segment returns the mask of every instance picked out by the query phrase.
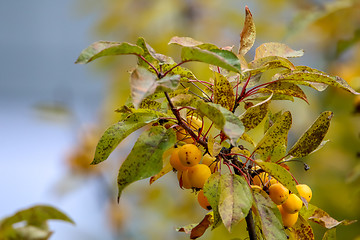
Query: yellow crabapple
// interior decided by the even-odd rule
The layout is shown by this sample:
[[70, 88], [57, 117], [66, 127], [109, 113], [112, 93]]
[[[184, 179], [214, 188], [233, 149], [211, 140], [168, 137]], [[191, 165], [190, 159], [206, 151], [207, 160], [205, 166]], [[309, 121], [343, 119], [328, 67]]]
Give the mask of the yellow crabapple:
[[178, 154], [180, 162], [183, 166], [187, 167], [191, 167], [199, 163], [202, 157], [202, 153], [196, 145], [192, 144], [186, 144], [181, 147], [180, 148]]
[[288, 197], [286, 201], [282, 204], [283, 209], [288, 213], [294, 214], [293, 213], [299, 212], [302, 207], [303, 203], [301, 199], [296, 195], [293, 193], [291, 193]]
[[204, 164], [198, 164], [194, 166], [189, 168], [188, 171], [188, 176], [191, 183], [192, 187], [197, 188], [203, 188], [204, 185], [207, 180], [211, 175], [211, 171], [209, 167]]
[[298, 184], [296, 187], [301, 197], [305, 198], [307, 202], [311, 202], [310, 201], [312, 197], [312, 191], [310, 187], [308, 185], [304, 184]]
[[269, 196], [276, 205], [280, 205], [282, 204], [288, 199], [289, 195], [289, 190], [280, 183], [273, 183], [269, 188]]
[[294, 226], [297, 221], [298, 217], [298, 212], [292, 214], [287, 212], [284, 210], [282, 205], [278, 205], [278, 208], [281, 214], [282, 218], [282, 220], [284, 227], [290, 228], [290, 227]]
[[198, 193], [197, 200], [198, 198], [199, 205], [203, 208], [207, 210], [211, 210], [212, 209], [210, 203], [209, 204], [208, 200], [204, 194], [203, 190], [200, 190]]

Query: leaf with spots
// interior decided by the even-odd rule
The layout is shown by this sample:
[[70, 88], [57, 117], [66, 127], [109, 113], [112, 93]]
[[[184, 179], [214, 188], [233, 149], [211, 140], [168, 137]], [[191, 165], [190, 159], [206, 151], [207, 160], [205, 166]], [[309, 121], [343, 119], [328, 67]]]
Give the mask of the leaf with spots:
[[233, 227], [246, 217], [250, 210], [252, 205], [253, 201], [250, 188], [247, 183], [245, 179], [241, 176], [229, 173], [221, 175], [220, 182], [220, 194], [218, 206], [219, 213], [224, 225], [230, 233], [232, 227]]
[[299, 139], [289, 151], [287, 155], [286, 159], [298, 158], [303, 157], [308, 155], [317, 149], [321, 144], [329, 128], [331, 119], [333, 115], [331, 111], [326, 111], [320, 114], [320, 115], [311, 126]]
[[163, 163], [163, 167], [160, 172], [155, 175], [151, 177], [149, 181], [150, 185], [160, 178], [162, 177], [173, 170], [173, 168], [171, 164], [170, 163], [170, 158], [172, 153], [174, 152], [175, 148], [170, 148], [164, 152], [162, 156]]
[[290, 231], [291, 233], [291, 238], [289, 239], [295, 239], [293, 240], [299, 239], [314, 240], [314, 234], [312, 229], [308, 222], [300, 215], [299, 215], [298, 219], [294, 226], [292, 227]]
[[134, 108], [138, 108], [143, 100], [147, 97], [154, 93], [159, 91], [170, 90], [174, 90], [178, 85], [180, 81], [180, 75], [168, 75], [165, 77], [158, 80], [156, 75], [143, 67], [138, 67], [131, 73], [130, 80], [131, 96], [133, 100]]
[[178, 64], [175, 63], [173, 64], [163, 64], [162, 66], [162, 70], [164, 73], [168, 71], [173, 75], [179, 75], [182, 82], [186, 82], [190, 79], [196, 79], [195, 75], [188, 69], [180, 66], [174, 67]]
[[256, 36], [256, 29], [254, 21], [251, 13], [248, 7], [246, 5], [245, 12], [245, 19], [244, 26], [240, 35], [240, 41], [239, 54], [244, 55], [251, 49], [255, 42]]
[[245, 132], [246, 132], [254, 128], [260, 124], [263, 119], [267, 116], [269, 104], [272, 97], [272, 94], [270, 97], [263, 101], [249, 108], [239, 117], [240, 119], [243, 123], [245, 127]]
[[269, 239], [286, 240], [287, 238], [282, 224], [281, 215], [276, 205], [270, 198], [267, 193], [260, 189], [253, 189], [254, 204], [252, 205], [255, 207], [257, 214], [255, 215], [258, 220], [258, 224], [260, 225], [261, 231], [260, 231], [265, 239]]
[[220, 104], [211, 103], [200, 101], [199, 100], [196, 108], [199, 114], [208, 118], [214, 123], [215, 127], [221, 130], [230, 138], [231, 142], [235, 145], [236, 142], [241, 136], [244, 132], [244, 128], [243, 124], [240, 120], [235, 114], [219, 105]]
[[257, 74], [262, 73], [270, 69], [282, 68], [291, 69], [295, 69], [295, 67], [292, 62], [285, 58], [280, 57], [276, 56], [268, 56], [266, 57], [257, 59], [253, 61], [248, 64], [249, 69], [248, 69], [243, 72], [251, 74], [253, 76]]
[[133, 109], [133, 113], [129, 114], [126, 118], [119, 122], [114, 124], [107, 129], [102, 136], [99, 141], [96, 147], [94, 159], [91, 164], [94, 165], [102, 162], [108, 158], [109, 156], [123, 139], [124, 139], [133, 132], [138, 129], [150, 123], [157, 121], [161, 116], [165, 116], [158, 112], [152, 110], [142, 109], [134, 110]]
[[211, 64], [234, 72], [241, 73], [241, 67], [240, 62], [236, 55], [230, 51], [226, 50], [216, 49], [207, 50], [196, 47], [183, 47], [181, 54], [181, 59], [185, 62], [192, 61], [196, 61]]
[[278, 164], [270, 162], [266, 162], [259, 160], [255, 160], [256, 164], [260, 166], [263, 170], [273, 177], [285, 186], [286, 188], [300, 197], [299, 193], [296, 187], [296, 185], [297, 185], [290, 172], [283, 167]]
[[323, 85], [327, 85], [343, 89], [359, 96], [360, 93], [356, 92], [345, 80], [337, 76], [332, 76], [324, 72], [305, 66], [297, 66], [295, 70], [285, 70], [281, 72], [274, 75], [272, 79], [274, 81], [278, 81], [276, 80], [282, 81], [293, 82], [297, 84], [307, 85], [313, 87], [317, 90], [321, 91], [325, 89], [326, 87], [315, 88], [312, 83]]
[[277, 81], [277, 82], [272, 83], [263, 88], [258, 89], [258, 93], [271, 93], [279, 95], [284, 95], [296, 97], [301, 99], [308, 103], [307, 98], [305, 94], [300, 87], [293, 83]]
[[274, 162], [285, 156], [286, 152], [287, 142], [287, 137], [292, 123], [292, 119], [291, 114], [289, 111], [284, 112], [268, 130], [263, 137], [259, 142], [253, 152], [257, 154], [261, 157], [260, 158], [266, 160], [269, 156], [273, 162]]
[[213, 212], [213, 224], [212, 229], [214, 229], [220, 225], [222, 220], [221, 221], [221, 217], [219, 213], [219, 209], [218, 204], [219, 206], [220, 190], [220, 181], [221, 177], [220, 173], [216, 172], [211, 175], [205, 183], [203, 188], [204, 194], [204, 195], [208, 200], [210, 205], [211, 205]]
[[270, 42], [268, 43], [264, 43], [259, 46], [256, 50], [254, 59], [256, 60], [257, 59], [266, 57], [271, 56], [277, 56], [285, 58], [288, 58], [299, 57], [303, 56], [304, 52], [303, 50], [294, 50], [285, 44], [281, 43], [274, 42]]
[[233, 109], [235, 102], [235, 98], [232, 86], [230, 84], [227, 78], [217, 72], [214, 72], [215, 76], [214, 83], [214, 93], [213, 91], [214, 97], [214, 103], [219, 104], [223, 107], [230, 111]]
[[349, 225], [356, 222], [356, 220], [346, 220], [338, 221], [330, 216], [328, 213], [321, 209], [317, 207], [316, 206], [309, 218], [308, 216], [308, 219], [328, 229], [330, 229], [336, 227], [340, 225]]
[[119, 172], [117, 181], [118, 185], [118, 201], [124, 188], [130, 184], [136, 181], [150, 177], [160, 172], [163, 165], [162, 156], [165, 151], [170, 148], [175, 144], [176, 140], [175, 132], [171, 129], [166, 129], [161, 126], [155, 126], [146, 131], [141, 134], [135, 144], [130, 153], [121, 166]]
[[82, 51], [79, 56], [75, 63], [80, 64], [85, 64], [90, 62], [98, 58], [105, 56], [110, 56], [128, 54], [141, 55], [144, 53], [143, 49], [136, 45], [124, 42], [123, 43], [117, 42], [101, 41], [99, 41], [92, 44], [87, 48]]

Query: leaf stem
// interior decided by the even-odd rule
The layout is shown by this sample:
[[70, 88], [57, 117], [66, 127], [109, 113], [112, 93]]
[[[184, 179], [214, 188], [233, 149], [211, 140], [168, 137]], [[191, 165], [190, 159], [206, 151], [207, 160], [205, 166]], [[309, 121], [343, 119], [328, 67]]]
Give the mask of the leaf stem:
[[162, 73], [161, 78], [165, 77], [167, 74], [177, 67], [178, 67], [183, 64], [189, 61], [181, 61], [181, 62], [177, 64], [168, 70], [163, 74]]
[[155, 66], [150, 63], [150, 62], [145, 59], [146, 58], [141, 55], [136, 55], [143, 60], [145, 62], [154, 70], [156, 74], [159, 78], [162, 77], [160, 73], [155, 67]]

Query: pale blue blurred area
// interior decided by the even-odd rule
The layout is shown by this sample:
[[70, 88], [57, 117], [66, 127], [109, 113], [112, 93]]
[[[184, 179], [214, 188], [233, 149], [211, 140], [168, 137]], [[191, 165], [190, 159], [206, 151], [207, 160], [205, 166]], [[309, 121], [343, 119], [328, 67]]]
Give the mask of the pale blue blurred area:
[[[18, 0], [1, 0], [0, 5], [0, 153], [0, 200], [0, 219], [22, 209], [38, 204], [48, 204], [54, 206], [68, 215], [76, 222], [76, 226], [67, 223], [52, 221], [50, 227], [55, 232], [51, 239], [111, 239], [103, 213], [103, 208], [95, 196], [99, 194], [95, 181], [89, 181], [86, 186], [63, 198], [56, 197], [53, 188], [65, 174], [64, 160], [65, 154], [76, 141], [77, 129], [83, 124], [96, 121], [98, 111], [101, 105], [106, 84], [101, 80], [106, 78], [103, 73], [101, 79], [87, 66], [73, 64], [82, 49], [94, 41], [89, 30], [96, 17], [78, 17], [74, 8], [74, 1], [68, 0], [55, 1], [41, 0], [24, 1]], [[52, 106], [59, 106], [65, 110], [61, 112], [52, 112]], [[39, 110], [39, 106], [49, 108], [50, 111]]]

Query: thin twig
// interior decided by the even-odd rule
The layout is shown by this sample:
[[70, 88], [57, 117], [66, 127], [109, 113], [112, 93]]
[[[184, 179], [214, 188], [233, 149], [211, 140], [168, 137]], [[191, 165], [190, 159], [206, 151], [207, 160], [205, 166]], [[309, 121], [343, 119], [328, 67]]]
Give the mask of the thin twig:
[[[167, 92], [164, 92], [166, 98], [173, 113], [178, 121], [178, 125], [184, 129], [192, 138], [196, 140], [197, 138], [197, 136], [187, 124], [185, 124], [181, 117], [179, 112], [175, 107], [172, 102]], [[207, 150], [207, 142], [202, 139], [198, 139], [198, 141], [196, 141], [200, 144]]]

